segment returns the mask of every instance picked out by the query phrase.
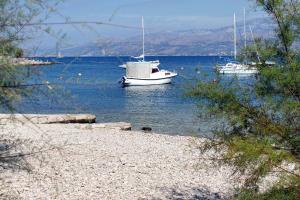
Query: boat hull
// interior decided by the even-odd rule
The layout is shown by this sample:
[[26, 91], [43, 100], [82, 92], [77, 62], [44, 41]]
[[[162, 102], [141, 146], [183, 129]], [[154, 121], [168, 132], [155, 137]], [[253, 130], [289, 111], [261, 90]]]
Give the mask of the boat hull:
[[223, 66], [219, 66], [216, 68], [219, 73], [224, 74], [256, 74], [258, 73], [258, 69], [255, 67], [247, 65], [241, 64], [231, 63], [227, 63], [227, 64]]
[[227, 70], [221, 69], [220, 68], [219, 73], [224, 74], [257, 74], [258, 72], [259, 71], [255, 69], [239, 70]]
[[130, 78], [124, 77], [123, 76], [122, 81], [123, 86], [140, 86], [155, 85], [170, 84], [172, 81], [172, 77], [163, 78], [155, 79], [144, 79]]

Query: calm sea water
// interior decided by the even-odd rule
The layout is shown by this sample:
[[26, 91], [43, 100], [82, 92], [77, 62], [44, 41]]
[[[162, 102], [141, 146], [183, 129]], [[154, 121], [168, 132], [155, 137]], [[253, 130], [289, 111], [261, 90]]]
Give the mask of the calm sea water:
[[[118, 83], [119, 79], [124, 75], [125, 71], [117, 66], [131, 59], [127, 57], [84, 57], [82, 58], [66, 58], [56, 59], [60, 64], [35, 68], [35, 67], [27, 68], [32, 71], [38, 69], [41, 73], [30, 81], [37, 83], [47, 81], [55, 85], [53, 93], [41, 94], [33, 99], [29, 98], [25, 98], [19, 106], [19, 110], [24, 113], [87, 113], [96, 114], [98, 122], [116, 122], [123, 121], [132, 123], [134, 129], [138, 130], [145, 126], [150, 127], [156, 132], [171, 134], [193, 135], [198, 134], [207, 133], [211, 122], [205, 121], [198, 117], [200, 112], [194, 100], [184, 96], [190, 86], [195, 80], [205, 76], [214, 76], [214, 72], [213, 68], [215, 64], [224, 61], [224, 58], [216, 57], [148, 57], [149, 60], [160, 60], [161, 64], [160, 68], [177, 71], [179, 76], [174, 79], [173, 83], [168, 85], [154, 86], [121, 87]], [[55, 58], [42, 58], [45, 60], [52, 60]]]

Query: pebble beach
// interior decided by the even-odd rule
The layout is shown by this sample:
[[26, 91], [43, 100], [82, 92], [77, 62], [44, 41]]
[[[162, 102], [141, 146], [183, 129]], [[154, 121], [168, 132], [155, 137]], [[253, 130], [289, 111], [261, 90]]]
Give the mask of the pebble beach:
[[187, 136], [173, 136], [135, 131], [127, 131], [123, 130], [124, 123], [118, 124], [39, 124], [23, 123], [1, 125], [3, 137], [17, 137], [30, 142], [24, 146], [23, 151], [40, 152], [32, 155], [25, 156], [25, 162], [31, 170], [13, 169], [2, 170], [1, 177], [6, 187], [2, 196], [8, 195], [23, 199], [228, 199], [240, 185], [242, 181], [238, 179], [238, 175], [233, 175], [233, 169], [228, 166], [218, 166], [210, 158], [215, 156], [216, 152], [208, 152], [202, 155], [197, 148], [206, 140]]

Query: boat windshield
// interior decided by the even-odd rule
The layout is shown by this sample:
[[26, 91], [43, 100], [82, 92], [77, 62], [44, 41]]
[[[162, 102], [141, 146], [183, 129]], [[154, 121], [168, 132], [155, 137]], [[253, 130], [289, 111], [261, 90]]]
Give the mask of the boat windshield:
[[158, 68], [152, 68], [152, 73], [156, 73], [160, 71], [159, 70]]

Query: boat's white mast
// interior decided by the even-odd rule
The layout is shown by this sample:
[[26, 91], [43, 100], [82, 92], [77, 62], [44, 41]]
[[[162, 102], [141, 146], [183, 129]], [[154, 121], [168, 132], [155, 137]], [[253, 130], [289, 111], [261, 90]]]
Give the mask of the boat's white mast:
[[252, 29], [252, 28], [249, 24], [249, 28], [251, 33], [252, 39], [253, 39], [256, 51], [258, 61], [261, 62], [260, 57], [258, 51], [258, 50], [254, 36]]
[[234, 58], [236, 61], [237, 53], [237, 44], [236, 29], [236, 16], [234, 12]]
[[144, 18], [142, 15], [142, 24], [143, 38], [143, 52], [142, 57], [143, 55], [143, 61], [145, 61], [145, 37], [144, 22]]
[[244, 46], [245, 50], [247, 46], [247, 41], [246, 26], [246, 10], [244, 7]]

